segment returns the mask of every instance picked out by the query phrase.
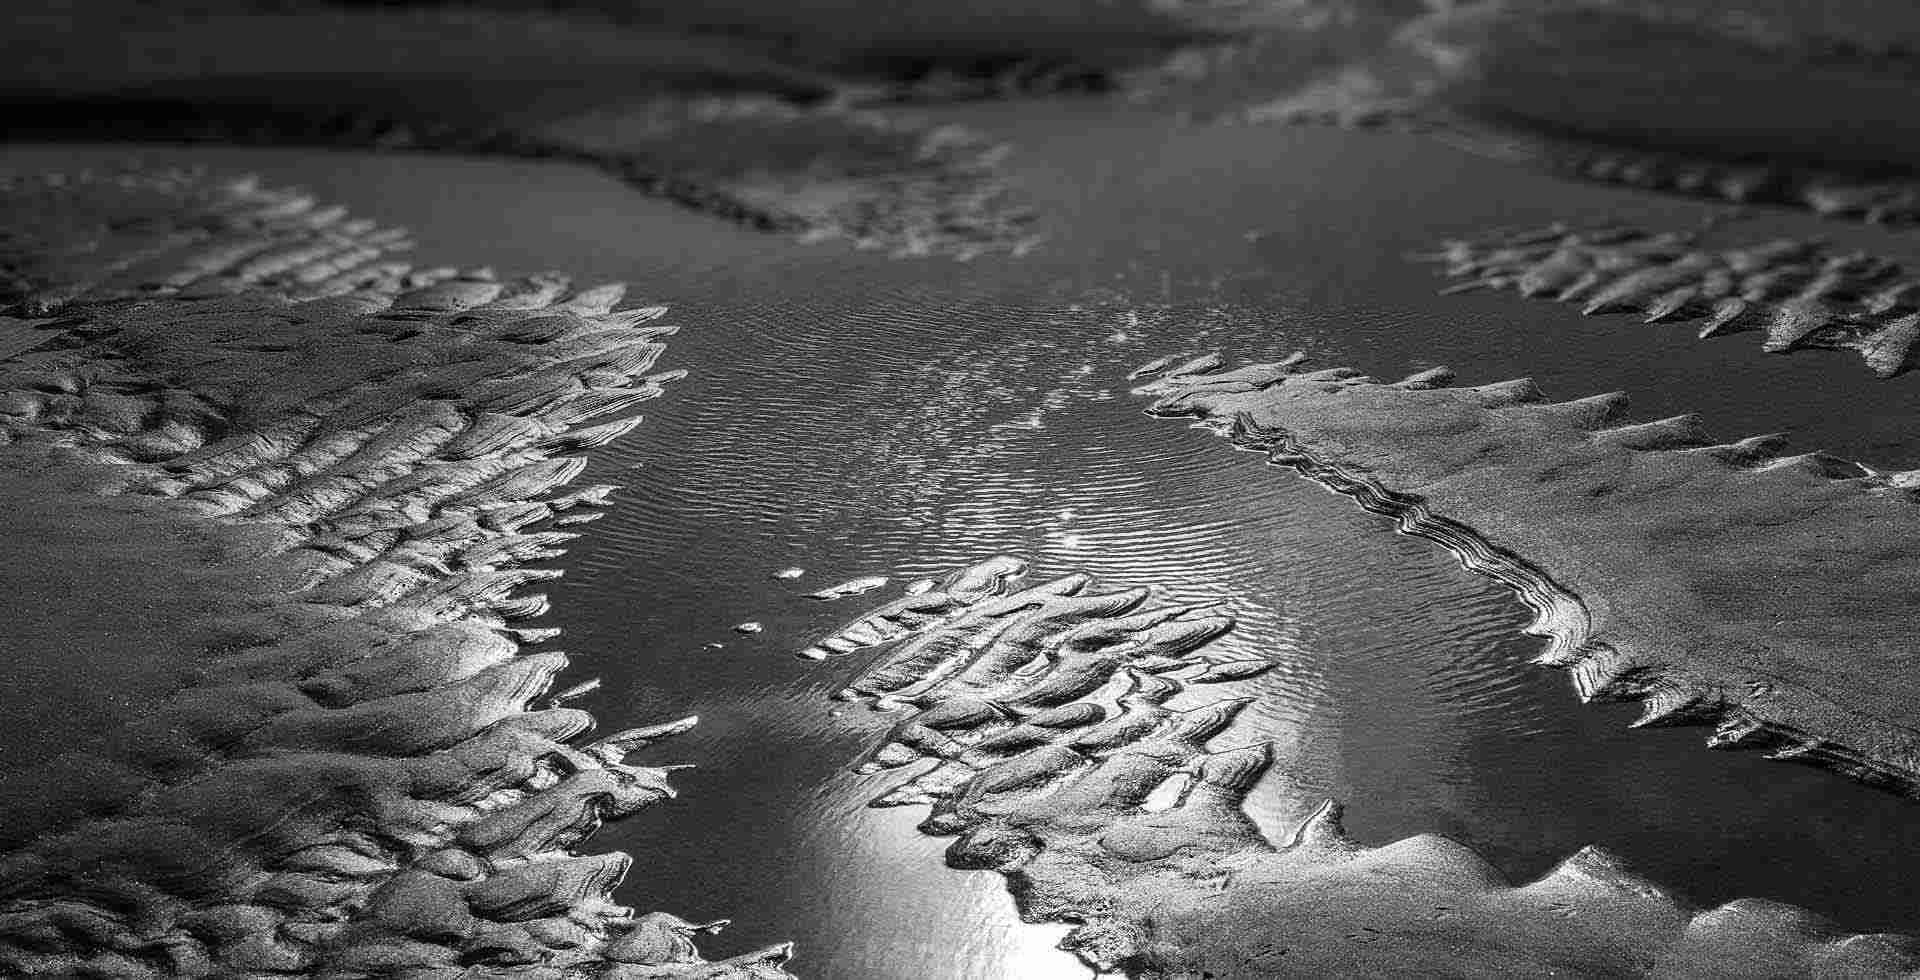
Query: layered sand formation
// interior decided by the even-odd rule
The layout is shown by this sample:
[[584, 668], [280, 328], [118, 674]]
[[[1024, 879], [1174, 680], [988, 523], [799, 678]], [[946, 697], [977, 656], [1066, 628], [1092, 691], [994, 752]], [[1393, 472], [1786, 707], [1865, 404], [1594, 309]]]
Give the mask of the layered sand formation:
[[[588, 738], [592, 717], [561, 703], [583, 684], [539, 703], [568, 658], [527, 649], [559, 631], [529, 624], [548, 604], [526, 588], [558, 573], [527, 566], [551, 557], [614, 488], [572, 487], [590, 450], [637, 424], [633, 409], [675, 375], [655, 372], [662, 307], [620, 309], [624, 288], [411, 266], [392, 258], [403, 237], [291, 193], [185, 175], [18, 179], [5, 187], [6, 354], [0, 365], [0, 483], [28, 550], [3, 573], [55, 645], [13, 652], [41, 675], [100, 674], [108, 702], [70, 715], [58, 695], [31, 721], [57, 732], [76, 721], [104, 726], [8, 763], [0, 803], [0, 970], [15, 976], [786, 977], [784, 945], [709, 964], [691, 939], [721, 927], [618, 906], [611, 894], [632, 863], [625, 854], [581, 852], [599, 824], [672, 796], [668, 767], [628, 764], [628, 756], [693, 725], [693, 717]], [[60, 605], [77, 606], [60, 636]]]
[[1443, 292], [1509, 288], [1524, 296], [1580, 304], [1584, 315], [1637, 312], [1648, 322], [1701, 319], [1700, 338], [1753, 330], [1764, 331], [1763, 350], [1774, 353], [1809, 347], [1855, 350], [1882, 379], [1904, 372], [1920, 327], [1920, 282], [1893, 260], [1857, 252], [1840, 253], [1816, 241], [1780, 239], [1746, 247], [1710, 249], [1689, 233], [1658, 233], [1620, 225], [1576, 229], [1559, 225], [1446, 241], [1438, 252], [1424, 258], [1444, 265], [1444, 275], [1465, 280]]
[[1212, 356], [1183, 365], [1138, 390], [1155, 398], [1151, 413], [1205, 419], [1247, 448], [1262, 451], [1457, 551], [1469, 565], [1513, 586], [1541, 614], [1537, 628], [1555, 639], [1540, 661], [1569, 668], [1582, 698], [1643, 699], [1642, 724], [1713, 724], [1712, 746], [1761, 748], [1778, 758], [1814, 763], [1911, 796], [1920, 791], [1920, 733], [1915, 730], [1911, 600], [1916, 585], [1915, 473], [1889, 473], [1817, 452], [1784, 456], [1778, 435], [1718, 443], [1693, 415], [1629, 424], [1621, 393], [1553, 403], [1527, 379], [1453, 389], [1443, 368], [1385, 384], [1348, 369], [1304, 371], [1297, 358], [1225, 371]]
[[[1234, 623], [1207, 606], [1153, 606], [1146, 589], [1099, 590], [1085, 574], [1022, 585], [1023, 562], [998, 556], [935, 581], [923, 580], [809, 648], [803, 656], [818, 660], [892, 643], [856, 673], [838, 696], [902, 716], [856, 767], [866, 773], [898, 772], [874, 806], [927, 805], [923, 832], [953, 837], [948, 864], [1003, 873], [1025, 919], [1074, 923], [1063, 945], [1100, 970], [1147, 978], [1279, 976], [1892, 976], [1920, 970], [1920, 942], [1904, 936], [1853, 934], [1792, 905], [1745, 899], [1704, 911], [1634, 873], [1602, 850], [1587, 847], [1538, 880], [1516, 886], [1470, 848], [1431, 834], [1368, 848], [1344, 833], [1338, 804], [1287, 791], [1295, 820], [1283, 840], [1268, 840], [1243, 810], [1244, 798], [1269, 771], [1285, 785], [1296, 746], [1259, 740], [1234, 722], [1251, 699], [1232, 696], [1180, 710], [1167, 705], [1193, 685], [1232, 682], [1271, 668], [1271, 661], [1210, 658], [1204, 648]], [[1237, 736], [1242, 745], [1215, 749], [1211, 740]]]

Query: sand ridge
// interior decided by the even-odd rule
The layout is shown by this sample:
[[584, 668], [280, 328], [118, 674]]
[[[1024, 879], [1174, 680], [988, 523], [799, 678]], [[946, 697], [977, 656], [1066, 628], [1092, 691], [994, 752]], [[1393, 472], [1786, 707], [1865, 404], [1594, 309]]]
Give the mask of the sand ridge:
[[1622, 225], [1575, 228], [1558, 225], [1446, 241], [1436, 253], [1419, 257], [1441, 265], [1446, 276], [1463, 280], [1442, 293], [1510, 289], [1525, 297], [1581, 304], [1583, 315], [1638, 312], [1647, 323], [1701, 319], [1700, 338], [1754, 330], [1764, 331], [1763, 350], [1775, 354], [1809, 347], [1856, 351], [1879, 378], [1889, 378], [1906, 371], [1915, 339], [1920, 336], [1920, 284], [1896, 261], [1859, 252], [1838, 252], [1814, 240], [1778, 239], [1750, 246], [1713, 250], [1692, 233], [1658, 233]]
[[[802, 655], [840, 657], [886, 642], [836, 697], [900, 716], [853, 768], [889, 778], [871, 806], [928, 806], [921, 831], [953, 838], [945, 862], [957, 868], [1000, 872], [1026, 920], [1073, 923], [1062, 944], [1098, 970], [1145, 978], [1228, 976], [1693, 976], [1909, 975], [1920, 966], [1920, 939], [1890, 934], [1855, 934], [1790, 904], [1748, 899], [1699, 909], [1596, 847], [1584, 848], [1535, 881], [1515, 884], [1474, 851], [1445, 837], [1424, 834], [1370, 848], [1346, 834], [1339, 802], [1313, 797], [1292, 780], [1299, 745], [1256, 738], [1235, 724], [1251, 701], [1230, 686], [1275, 666], [1269, 659], [1226, 660], [1206, 650], [1234, 621], [1210, 605], [1154, 605], [1146, 588], [1102, 590], [1084, 573], [1023, 584], [1024, 562], [996, 555], [856, 618]], [[1264, 835], [1244, 810], [1245, 797], [1264, 779], [1277, 783], [1289, 826], [1276, 840]], [[1227, 696], [1175, 708], [1174, 698], [1221, 683]]]
[[[555, 274], [503, 281], [489, 271], [418, 268], [389, 261], [390, 235], [299, 195], [187, 174], [28, 179], [9, 186], [9, 244], [44, 261], [8, 260], [15, 311], [32, 314], [44, 341], [0, 365], [0, 461], [82, 521], [129, 510], [172, 536], [139, 542], [158, 563], [205, 564], [248, 585], [179, 624], [156, 618], [146, 639], [161, 655], [151, 671], [152, 699], [121, 714], [103, 737], [8, 776], [0, 877], [0, 962], [11, 975], [174, 975], [786, 977], [784, 944], [709, 964], [691, 940], [721, 927], [623, 907], [611, 898], [631, 859], [581, 848], [599, 824], [671, 797], [670, 767], [629, 764], [628, 757], [695, 724], [692, 717], [589, 737], [592, 716], [543, 697], [568, 658], [538, 649], [559, 631], [531, 624], [548, 602], [527, 588], [558, 573], [530, 566], [557, 555], [579, 525], [615, 488], [573, 485], [589, 451], [639, 423], [632, 411], [678, 374], [656, 371], [663, 306], [622, 307], [624, 286], [578, 286]], [[148, 601], [196, 601], [182, 583], [153, 571], [133, 576]]]
[[1920, 744], [1910, 717], [1908, 604], [1913, 587], [1914, 473], [1883, 472], [1819, 452], [1785, 455], [1780, 435], [1719, 443], [1693, 415], [1630, 424], [1620, 392], [1554, 403], [1526, 378], [1475, 387], [1450, 387], [1451, 372], [1436, 368], [1394, 383], [1378, 382], [1351, 369], [1303, 370], [1298, 358], [1222, 371], [1218, 357], [1200, 358], [1140, 387], [1157, 415], [1203, 418], [1241, 442], [1419, 528], [1523, 586], [1556, 642], [1542, 661], [1570, 668], [1582, 697], [1643, 699], [1642, 724], [1714, 723], [1713, 745], [1763, 747], [1774, 757], [1812, 763], [1912, 796], [1920, 770]]

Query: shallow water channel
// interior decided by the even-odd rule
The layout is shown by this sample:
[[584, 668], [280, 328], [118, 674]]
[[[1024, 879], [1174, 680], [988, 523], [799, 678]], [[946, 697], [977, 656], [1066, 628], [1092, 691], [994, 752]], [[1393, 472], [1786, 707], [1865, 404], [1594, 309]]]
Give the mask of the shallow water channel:
[[[1471, 383], [1530, 374], [1557, 397], [1625, 388], [1646, 417], [1698, 410], [1718, 433], [1790, 430], [1804, 443], [1877, 462], [1914, 464], [1913, 378], [1877, 384], [1850, 354], [1764, 356], [1750, 335], [1701, 344], [1686, 327], [1652, 328], [1499, 295], [1437, 298], [1430, 270], [1404, 260], [1442, 236], [1495, 226], [1618, 216], [1676, 227], [1703, 219], [1708, 206], [1585, 187], [1513, 171], [1429, 142], [1326, 131], [1188, 128], [1074, 104], [983, 106], [955, 114], [1016, 139], [1015, 170], [1046, 215], [1048, 244], [1026, 259], [894, 260], [764, 237], [641, 196], [584, 169], [504, 162], [287, 150], [140, 149], [152, 161], [256, 172], [412, 229], [433, 261], [551, 269], [634, 282], [637, 297], [674, 303], [682, 329], [661, 363], [691, 370], [585, 478], [627, 486], [563, 563], [569, 576], [550, 590], [575, 678], [605, 685], [582, 702], [609, 726], [700, 713], [703, 722], [647, 761], [697, 763], [676, 779], [682, 798], [602, 830], [593, 843], [635, 855], [622, 897], [639, 907], [736, 924], [706, 945], [709, 956], [790, 937], [803, 975], [838, 978], [1035, 978], [1086, 974], [1052, 948], [1061, 930], [1018, 923], [997, 876], [947, 870], [915, 811], [864, 806], [882, 784], [845, 770], [891, 719], [826, 698], [865, 658], [814, 664], [791, 655], [908, 580], [1001, 552], [1028, 558], [1036, 574], [1088, 571], [1106, 585], [1158, 585], [1173, 600], [1222, 600], [1240, 621], [1215, 649], [1279, 668], [1226, 691], [1259, 699], [1225, 740], [1278, 740], [1295, 763], [1253, 799], [1271, 835], [1304, 796], [1346, 802], [1350, 830], [1364, 842], [1439, 831], [1478, 848], [1517, 879], [1591, 842], [1704, 904], [1747, 894], [1795, 901], [1856, 928], [1920, 929], [1920, 809], [1827, 773], [1704, 748], [1702, 730], [1627, 731], [1632, 706], [1579, 705], [1559, 673], [1527, 665], [1543, 642], [1521, 634], [1529, 616], [1505, 591], [1384, 519], [1184, 424], [1146, 418], [1127, 392], [1126, 371], [1161, 354], [1217, 350], [1269, 360], [1296, 349], [1382, 375], [1445, 363]], [[17, 147], [0, 152], [0, 167], [65, 168], [127, 158], [130, 147]], [[890, 591], [834, 603], [801, 594], [853, 576], [892, 575]], [[1795, 215], [1752, 218], [1755, 232], [1810, 231]], [[1887, 233], [1818, 227], [1878, 249], [1900, 244]], [[743, 637], [729, 628], [757, 620], [765, 632]]]

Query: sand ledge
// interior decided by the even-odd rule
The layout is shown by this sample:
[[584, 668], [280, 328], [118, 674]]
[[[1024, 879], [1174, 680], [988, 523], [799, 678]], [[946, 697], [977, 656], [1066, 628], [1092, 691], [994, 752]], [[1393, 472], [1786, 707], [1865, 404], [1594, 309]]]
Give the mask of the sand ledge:
[[1920, 739], [1907, 714], [1905, 596], [1913, 586], [1914, 474], [1886, 473], [1820, 453], [1782, 456], [1779, 436], [1716, 444], [1695, 417], [1623, 425], [1624, 394], [1551, 403], [1526, 379], [1472, 388], [1447, 387], [1450, 374], [1438, 369], [1390, 384], [1344, 369], [1308, 372], [1296, 360], [1217, 372], [1217, 359], [1182, 367], [1143, 387], [1155, 414], [1208, 418], [1251, 447], [1409, 522], [1467, 555], [1493, 555], [1502, 580], [1553, 582], [1588, 611], [1588, 635], [1557, 647], [1549, 659], [1572, 670], [1581, 696], [1645, 700], [1643, 723], [1716, 723], [1711, 745], [1764, 748], [1774, 757], [1814, 763], [1908, 795], [1916, 795]]

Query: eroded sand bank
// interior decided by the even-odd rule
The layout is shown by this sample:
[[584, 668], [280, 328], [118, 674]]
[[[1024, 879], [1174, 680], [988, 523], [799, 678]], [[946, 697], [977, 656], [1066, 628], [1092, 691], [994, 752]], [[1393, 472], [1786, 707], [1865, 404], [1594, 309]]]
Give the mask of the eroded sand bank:
[[1858, 251], [1840, 252], [1817, 240], [1780, 238], [1745, 247], [1713, 248], [1694, 232], [1652, 232], [1623, 224], [1576, 229], [1558, 225], [1446, 242], [1438, 253], [1422, 257], [1443, 264], [1445, 275], [1465, 281], [1441, 291], [1448, 294], [1480, 289], [1513, 290], [1523, 296], [1579, 303], [1583, 314], [1639, 313], [1645, 323], [1698, 319], [1700, 338], [1757, 330], [1764, 333], [1762, 349], [1773, 354], [1814, 347], [1853, 350], [1883, 379], [1906, 371], [1920, 327], [1920, 284], [1895, 260]]
[[1543, 613], [1540, 628], [1558, 640], [1542, 660], [1572, 669], [1582, 696], [1644, 700], [1642, 724], [1715, 723], [1714, 745], [1763, 747], [1776, 757], [1811, 762], [1913, 796], [1920, 771], [1920, 747], [1912, 727], [1909, 661], [1914, 478], [1817, 453], [1785, 455], [1779, 435], [1718, 444], [1692, 415], [1628, 424], [1620, 392], [1554, 403], [1526, 379], [1468, 388], [1448, 388], [1450, 373], [1436, 368], [1388, 385], [1348, 369], [1298, 370], [1298, 360], [1226, 370], [1212, 357], [1182, 365], [1143, 387], [1158, 414], [1199, 416], [1368, 504], [1403, 515], [1403, 524], [1448, 544], [1519, 589]]
[[[585, 464], [578, 454], [620, 435], [674, 372], [654, 373], [663, 307], [621, 308], [623, 286], [579, 287], [554, 274], [502, 281], [487, 271], [421, 268], [391, 258], [401, 238], [301, 195], [179, 174], [13, 180], [7, 185], [9, 300], [39, 338], [4, 362], [0, 454], [28, 541], [58, 535], [47, 561], [86, 561], [118, 523], [131, 522], [128, 561], [93, 574], [9, 564], [8, 580], [30, 594], [62, 586], [123, 591], [82, 601], [50, 639], [79, 648], [78, 672], [118, 674], [105, 688], [141, 696], [77, 718], [48, 703], [43, 725], [97, 724], [93, 738], [8, 773], [0, 881], [0, 963], [17, 975], [786, 976], [784, 945], [708, 964], [690, 939], [721, 927], [616, 906], [609, 896], [631, 865], [626, 854], [579, 852], [599, 824], [670, 796], [668, 769], [625, 764], [625, 757], [694, 724], [691, 717], [588, 739], [592, 717], [543, 697], [568, 658], [525, 649], [558, 631], [526, 625], [547, 603], [524, 589], [554, 573], [520, 566], [550, 558], [573, 533], [536, 527], [584, 522], [614, 487], [567, 487]], [[117, 600], [122, 615], [100, 623], [90, 613]], [[103, 646], [85, 634], [105, 625], [120, 638]]]
[[[856, 767], [862, 772], [908, 772], [874, 798], [873, 806], [928, 805], [923, 832], [955, 838], [945, 858], [954, 867], [1000, 872], [1028, 920], [1074, 923], [1063, 944], [1098, 969], [1139, 977], [1268, 976], [1608, 976], [1905, 975], [1920, 966], [1920, 941], [1902, 935], [1856, 935], [1790, 904], [1745, 899], [1702, 910], [1630, 870], [1602, 849], [1586, 847], [1537, 880], [1516, 885], [1472, 849], [1432, 834], [1367, 848], [1346, 835], [1338, 803], [1301, 794], [1291, 774], [1300, 745], [1254, 738], [1234, 723], [1253, 698], [1231, 696], [1177, 710], [1167, 704], [1191, 685], [1233, 684], [1276, 666], [1270, 659], [1224, 660], [1205, 649], [1235, 624], [1213, 607], [1153, 604], [1145, 587], [1104, 592], [1080, 573], [1023, 586], [1023, 562], [1000, 556], [914, 586], [803, 651], [808, 659], [842, 657], [878, 643], [895, 644], [855, 674], [839, 696], [903, 716]], [[1289, 787], [1290, 830], [1278, 841], [1262, 835], [1242, 804], [1263, 776]]]
[[[467, 286], [461, 286], [461, 288], [468, 288], [469, 285], [473, 288], [488, 288], [488, 286], [484, 286], [484, 280], [487, 277], [472, 277], [476, 282], [480, 282], [477, 287], [470, 284]], [[1862, 945], [1866, 945], [1866, 943], [1860, 943], [1858, 942], [1851, 945], [1851, 949], [1856, 949]]]

